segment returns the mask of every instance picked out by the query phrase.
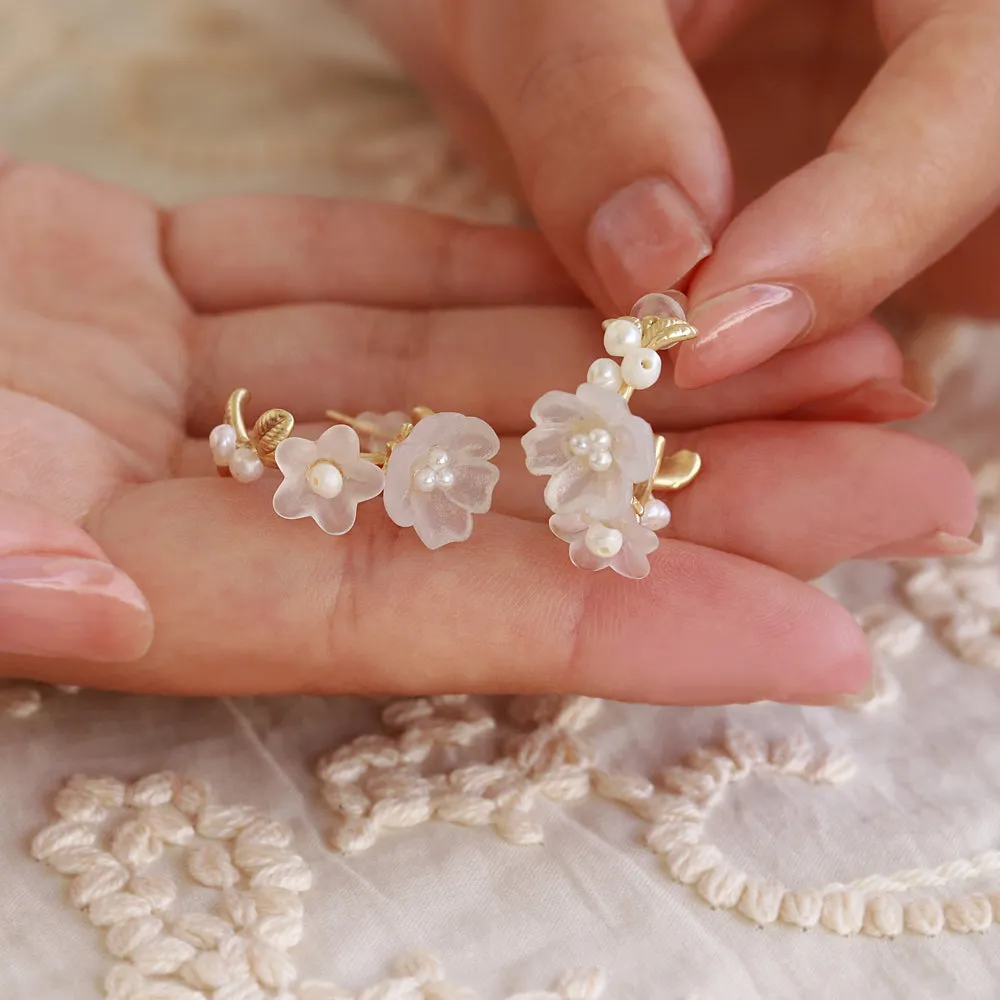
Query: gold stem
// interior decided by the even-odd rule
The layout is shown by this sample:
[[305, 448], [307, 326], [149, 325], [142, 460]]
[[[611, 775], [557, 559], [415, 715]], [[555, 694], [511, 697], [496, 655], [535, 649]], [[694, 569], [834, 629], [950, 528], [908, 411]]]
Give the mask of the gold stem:
[[628, 403], [635, 391], [634, 387], [624, 382], [618, 389], [618, 394]]
[[374, 453], [366, 452], [362, 452], [359, 457], [380, 467], [384, 467], [388, 456], [381, 452]]
[[[666, 449], [666, 438], [662, 435], [656, 435], [654, 439], [654, 462], [652, 475], [645, 483], [636, 485], [634, 491], [634, 504], [638, 504], [640, 508], [644, 508], [652, 496], [656, 479], [660, 472]], [[636, 512], [641, 514], [641, 510]]]
[[250, 391], [244, 388], [238, 388], [230, 396], [226, 407], [225, 422], [231, 425], [235, 430], [238, 444], [244, 446], [251, 444], [243, 416], [243, 406], [250, 400]]
[[378, 432], [379, 428], [374, 424], [367, 421], [363, 421], [339, 411], [333, 410], [327, 410], [325, 414], [328, 419], [332, 420], [336, 423], [345, 424], [363, 433], [374, 434]]

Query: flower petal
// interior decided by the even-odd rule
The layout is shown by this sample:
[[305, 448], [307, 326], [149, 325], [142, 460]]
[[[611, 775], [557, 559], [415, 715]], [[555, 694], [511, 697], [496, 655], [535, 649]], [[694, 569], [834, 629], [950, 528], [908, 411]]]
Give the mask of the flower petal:
[[499, 469], [488, 461], [476, 459], [453, 467], [455, 482], [445, 491], [452, 501], [471, 513], [484, 514], [490, 509], [493, 492], [499, 478]]
[[350, 497], [355, 504], [371, 499], [379, 495], [383, 491], [385, 480], [385, 475], [382, 469], [374, 463], [361, 458], [357, 458], [342, 463], [340, 467], [344, 477], [344, 487], [341, 495]]
[[360, 440], [356, 431], [347, 425], [339, 424], [331, 427], [322, 434], [315, 442], [318, 457], [332, 460], [342, 467], [360, 456]]
[[537, 475], [552, 475], [564, 466], [571, 458], [567, 448], [568, 428], [546, 425], [530, 429], [520, 440], [526, 455], [526, 465], [530, 473]]
[[588, 525], [582, 514], [553, 514], [549, 519], [549, 526], [554, 535], [569, 544], [579, 539], [587, 531]]
[[531, 408], [530, 415], [533, 421], [538, 425], [556, 425], [567, 426], [586, 417], [586, 406], [576, 395], [558, 390], [552, 390], [540, 397]]
[[606, 389], [589, 383], [582, 383], [576, 391], [576, 397], [582, 407], [589, 412], [588, 416], [597, 417], [602, 424], [610, 429], [628, 419], [631, 415], [628, 404], [623, 397], [616, 392], [610, 392]]
[[274, 453], [275, 462], [286, 478], [304, 477], [305, 471], [317, 458], [317, 451], [316, 442], [298, 437], [289, 437], [279, 443]]
[[356, 520], [358, 502], [348, 495], [346, 488], [344, 492], [330, 500], [319, 498], [313, 511], [313, 517], [317, 524], [327, 533], [333, 535], [341, 535], [347, 533], [353, 526]]
[[496, 455], [500, 447], [500, 442], [496, 433], [488, 423], [480, 418], [458, 413], [443, 412], [433, 414], [420, 421], [415, 427], [412, 437], [418, 433], [420, 442], [426, 442], [427, 451], [434, 447], [441, 447], [454, 455], [471, 458], [488, 459]]
[[633, 484], [647, 481], [653, 472], [655, 464], [655, 450], [654, 437], [650, 425], [641, 417], [629, 415], [611, 429], [614, 440], [613, 450], [616, 462], [625, 478]]
[[[287, 476], [278, 487], [274, 495], [272, 503], [274, 511], [281, 517], [287, 519], [295, 519], [313, 516], [315, 502], [318, 498], [309, 487], [304, 478], [295, 476]], [[278, 448], [288, 443], [291, 439], [286, 439]]]
[[434, 490], [427, 493], [413, 492], [410, 505], [413, 516], [413, 526], [419, 538], [430, 549], [436, 549], [452, 542], [468, 540], [473, 530], [473, 519], [472, 515], [450, 499], [447, 492], [442, 490]]
[[585, 542], [582, 538], [570, 544], [569, 553], [571, 562], [580, 569], [591, 571], [599, 571], [613, 565], [611, 560], [597, 555], [588, 548]]
[[579, 461], [571, 461], [552, 475], [545, 487], [544, 498], [549, 509], [558, 514], [584, 512], [596, 518], [613, 518], [623, 515], [631, 501], [632, 483], [624, 478], [616, 464], [607, 472], [596, 473]]

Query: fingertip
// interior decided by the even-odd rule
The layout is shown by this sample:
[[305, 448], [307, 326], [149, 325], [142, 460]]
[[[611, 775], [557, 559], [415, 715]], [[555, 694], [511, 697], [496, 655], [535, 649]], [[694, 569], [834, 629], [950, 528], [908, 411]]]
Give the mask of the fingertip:
[[817, 589], [770, 568], [730, 554], [679, 541], [664, 542], [653, 558], [653, 573], [639, 584], [602, 574], [594, 578], [579, 622], [572, 666], [576, 676], [574, 688], [624, 700], [676, 704], [717, 704], [786, 699], [794, 693], [816, 696], [851, 693], [865, 686], [871, 666], [865, 637], [848, 611]]

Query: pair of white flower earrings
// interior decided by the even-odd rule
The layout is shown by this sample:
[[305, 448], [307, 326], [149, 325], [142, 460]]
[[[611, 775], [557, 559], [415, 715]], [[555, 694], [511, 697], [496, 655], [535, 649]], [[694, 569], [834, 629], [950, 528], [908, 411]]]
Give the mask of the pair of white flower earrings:
[[[637, 580], [649, 574], [648, 556], [659, 546], [655, 532], [670, 524], [670, 510], [654, 491], [673, 491], [688, 485], [700, 471], [700, 456], [687, 450], [666, 456], [666, 440], [628, 409], [632, 392], [653, 386], [661, 374], [659, 353], [698, 335], [685, 318], [683, 294], [673, 292], [645, 295], [627, 316], [604, 322], [604, 345], [611, 358], [596, 359], [576, 392], [548, 391], [530, 410], [535, 427], [522, 437], [528, 471], [550, 477], [544, 491], [552, 533], [568, 543], [571, 562], [585, 570], [608, 569]], [[312, 517], [325, 532], [339, 536], [354, 527], [359, 503], [382, 495], [388, 517], [400, 527], [413, 527], [422, 542], [432, 549], [471, 537], [474, 515], [488, 512], [500, 471], [491, 462], [501, 447], [496, 433], [483, 419], [456, 413], [435, 413], [421, 406], [409, 413], [363, 413], [355, 418], [330, 410], [326, 416], [337, 422], [314, 441], [290, 436], [295, 420], [286, 410], [267, 410], [248, 431], [242, 414], [249, 392], [238, 388], [229, 399], [224, 422], [212, 430], [208, 441], [219, 473], [247, 484], [260, 478], [266, 468], [278, 468], [285, 477], [272, 498], [275, 512], [285, 519]]]

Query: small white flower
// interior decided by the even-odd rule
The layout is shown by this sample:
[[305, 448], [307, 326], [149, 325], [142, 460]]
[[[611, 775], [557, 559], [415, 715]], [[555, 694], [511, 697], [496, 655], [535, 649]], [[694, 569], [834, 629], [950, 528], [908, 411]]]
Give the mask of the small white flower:
[[528, 470], [533, 474], [551, 476], [545, 488], [545, 502], [556, 514], [570, 514], [584, 511], [596, 517], [614, 517], [630, 506], [634, 484], [647, 481], [652, 474], [655, 462], [653, 433], [648, 423], [630, 412], [627, 402], [614, 391], [584, 382], [573, 394], [560, 391], [547, 392], [532, 407], [531, 416], [537, 426], [522, 437]]
[[609, 567], [621, 576], [632, 579], [642, 579], [650, 573], [649, 555], [658, 547], [659, 539], [653, 532], [639, 523], [630, 509], [622, 516], [601, 519], [585, 514], [554, 514], [549, 521], [550, 528], [557, 537], [569, 543], [569, 556], [574, 565], [584, 570], [598, 571]]
[[323, 530], [332, 535], [340, 535], [349, 531], [355, 523], [358, 504], [379, 495], [384, 486], [384, 474], [378, 466], [360, 457], [360, 443], [357, 433], [347, 425], [337, 425], [324, 432], [315, 442], [293, 436], [281, 442], [274, 452], [275, 461], [285, 477], [272, 499], [275, 513], [286, 519], [312, 517]]
[[427, 548], [435, 549], [449, 543], [468, 539], [473, 529], [473, 515], [488, 512], [500, 471], [488, 461], [499, 451], [499, 439], [489, 424], [478, 418], [455, 413], [435, 413], [420, 420], [406, 439], [393, 449], [387, 465], [384, 501], [388, 516], [400, 527], [413, 527]]

